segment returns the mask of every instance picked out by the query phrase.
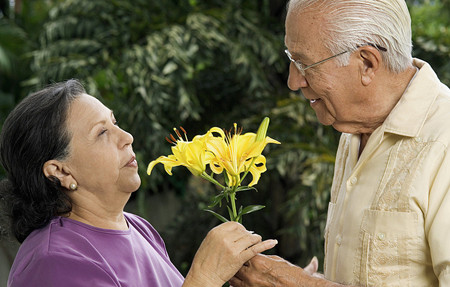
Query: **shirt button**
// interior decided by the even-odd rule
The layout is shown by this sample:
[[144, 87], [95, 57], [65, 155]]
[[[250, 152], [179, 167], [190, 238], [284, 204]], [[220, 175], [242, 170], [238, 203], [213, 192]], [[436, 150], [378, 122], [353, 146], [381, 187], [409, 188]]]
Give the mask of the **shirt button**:
[[422, 141], [422, 139], [420, 137], [416, 137], [414, 138], [417, 143], [423, 142]]
[[353, 185], [357, 183], [358, 179], [356, 177], [352, 177], [350, 180], [350, 184]]
[[342, 236], [341, 235], [337, 235], [336, 238], [336, 244], [340, 246], [342, 242]]
[[378, 233], [378, 239], [380, 240], [384, 240], [385, 238], [385, 234], [383, 233]]

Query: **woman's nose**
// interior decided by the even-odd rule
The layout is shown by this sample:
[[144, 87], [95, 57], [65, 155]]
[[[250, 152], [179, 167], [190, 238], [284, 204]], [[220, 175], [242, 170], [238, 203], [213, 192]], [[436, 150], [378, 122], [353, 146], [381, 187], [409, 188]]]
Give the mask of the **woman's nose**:
[[308, 83], [305, 77], [301, 73], [295, 66], [295, 64], [291, 63], [289, 67], [289, 74], [287, 84], [289, 88], [293, 91], [297, 91], [302, 88], [306, 88], [308, 85]]
[[120, 146], [132, 145], [131, 144], [133, 143], [134, 139], [132, 135], [126, 131], [120, 128], [119, 127], [120, 139]]

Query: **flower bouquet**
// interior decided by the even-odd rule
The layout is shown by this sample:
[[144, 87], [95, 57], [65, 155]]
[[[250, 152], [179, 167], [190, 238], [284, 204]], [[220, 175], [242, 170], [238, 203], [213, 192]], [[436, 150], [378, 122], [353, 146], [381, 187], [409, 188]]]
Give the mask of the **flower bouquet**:
[[[210, 209], [206, 210], [214, 215], [223, 222], [230, 221], [242, 222], [242, 215], [262, 209], [265, 206], [255, 205], [236, 208], [236, 192], [253, 189], [257, 190], [253, 187], [258, 181], [262, 172], [266, 172], [266, 158], [261, 154], [266, 145], [270, 143], [281, 144], [266, 135], [270, 119], [266, 116], [260, 125], [257, 133], [248, 133], [242, 134], [242, 129], [235, 124], [233, 130], [225, 131], [217, 127], [213, 127], [205, 135], [197, 135], [189, 142], [184, 128], [174, 129], [177, 139], [172, 135], [166, 138], [173, 145], [171, 155], [159, 157], [148, 165], [147, 173], [150, 175], [155, 165], [159, 163], [163, 164], [166, 172], [171, 175], [173, 166], [185, 166], [193, 175], [198, 176], [220, 187], [222, 191], [212, 199], [209, 209], [221, 203], [224, 198], [231, 206], [227, 205], [229, 220]], [[249, 172], [252, 176], [252, 181], [246, 186], [241, 185]], [[223, 175], [222, 183], [215, 179], [213, 175]], [[211, 172], [207, 173], [208, 166]]]

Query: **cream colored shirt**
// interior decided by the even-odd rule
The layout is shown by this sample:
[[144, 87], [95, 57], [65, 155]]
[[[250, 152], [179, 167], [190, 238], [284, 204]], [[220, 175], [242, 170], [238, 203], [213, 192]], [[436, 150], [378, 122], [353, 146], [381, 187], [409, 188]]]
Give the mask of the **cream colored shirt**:
[[414, 64], [419, 70], [400, 100], [385, 121], [370, 137], [359, 159], [358, 155], [360, 135], [342, 134], [337, 154], [335, 170], [325, 234], [325, 275], [327, 279], [340, 283], [362, 286], [450, 286], [450, 90], [440, 82], [430, 66], [426, 63], [415, 59]]

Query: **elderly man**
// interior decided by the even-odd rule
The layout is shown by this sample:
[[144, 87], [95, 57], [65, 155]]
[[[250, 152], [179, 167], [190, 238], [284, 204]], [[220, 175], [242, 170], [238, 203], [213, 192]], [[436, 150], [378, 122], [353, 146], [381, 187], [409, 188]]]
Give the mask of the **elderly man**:
[[338, 286], [342, 285], [377, 286], [450, 286], [450, 128], [450, 89], [442, 84], [428, 64], [411, 56], [411, 32], [410, 17], [404, 0], [291, 0], [288, 6], [285, 41], [286, 53], [290, 60], [288, 87], [294, 91], [301, 90], [323, 125], [331, 125], [342, 133], [337, 155], [325, 234], [325, 259], [323, 276], [317, 274], [317, 260], [303, 270], [278, 257], [259, 255], [247, 263], [230, 282], [234, 287], [255, 286]]

